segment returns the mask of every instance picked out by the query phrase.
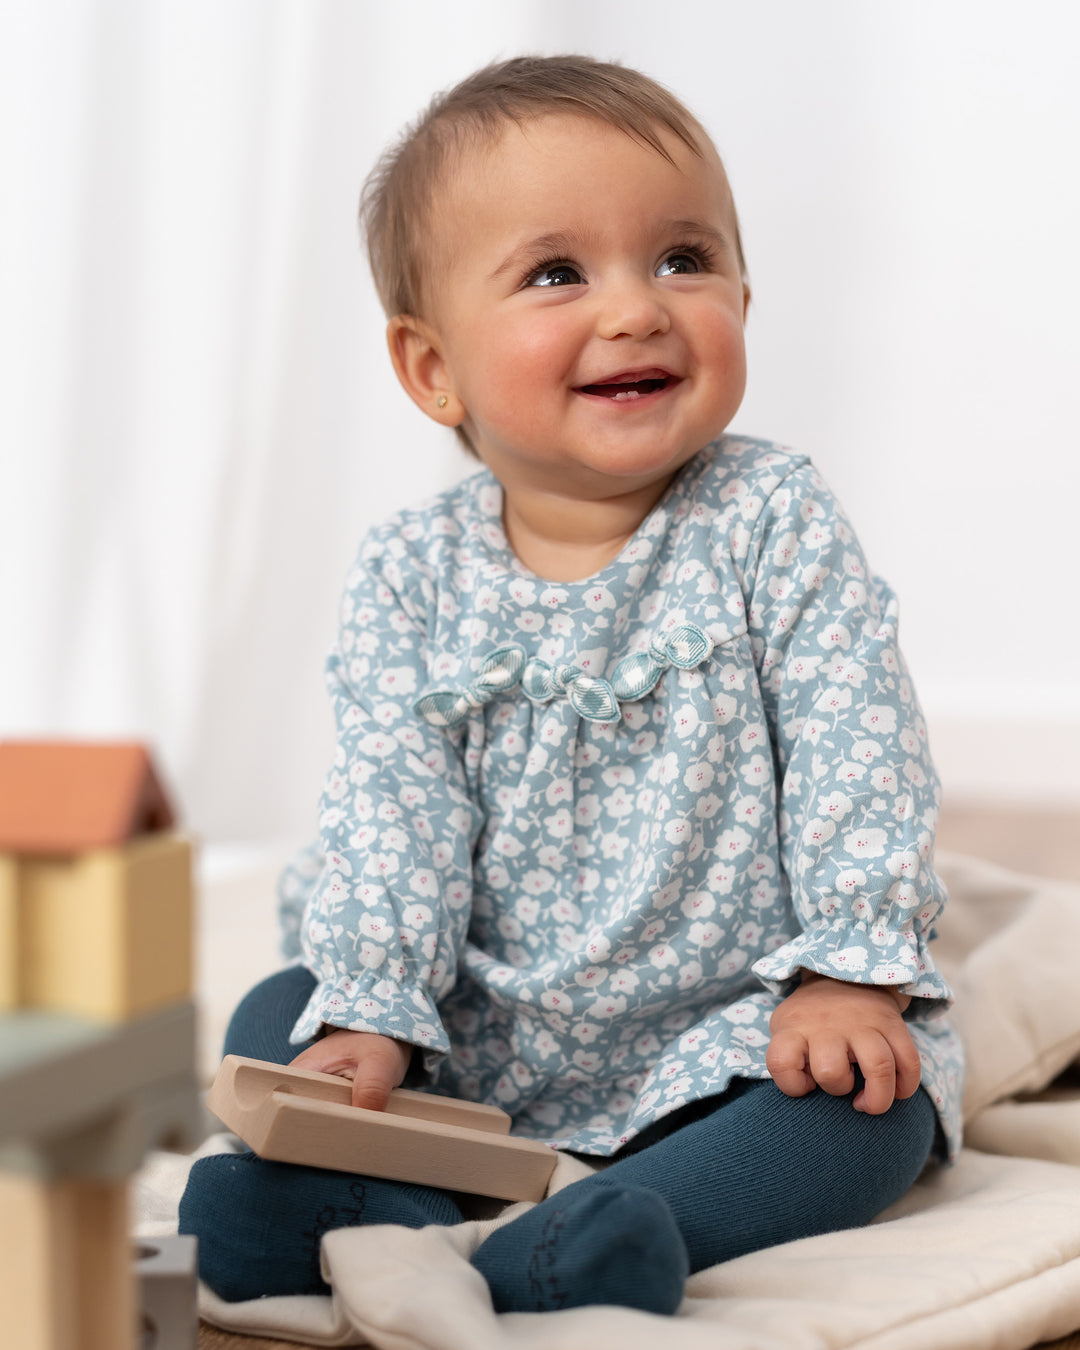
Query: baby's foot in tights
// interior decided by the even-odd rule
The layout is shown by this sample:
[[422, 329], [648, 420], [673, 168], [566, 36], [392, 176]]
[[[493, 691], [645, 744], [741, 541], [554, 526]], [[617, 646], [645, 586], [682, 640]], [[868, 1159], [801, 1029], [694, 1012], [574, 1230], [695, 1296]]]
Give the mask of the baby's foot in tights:
[[336, 1228], [391, 1223], [417, 1228], [432, 1224], [446, 1225], [462, 1222], [461, 1212], [448, 1195], [430, 1188], [361, 1177], [336, 1171], [267, 1161], [249, 1153], [208, 1156], [194, 1163], [180, 1207], [179, 1232], [199, 1237], [199, 1275], [222, 1299], [232, 1302], [272, 1295], [329, 1293], [320, 1271], [320, 1247], [323, 1234]]
[[492, 1234], [473, 1255], [472, 1264], [487, 1280], [496, 1312], [545, 1311], [597, 1304], [617, 1305], [662, 1314], [673, 1314], [681, 1302], [689, 1268], [686, 1248], [667, 1204], [654, 1192], [641, 1187], [596, 1184], [590, 1180], [587, 1189], [567, 1188]]

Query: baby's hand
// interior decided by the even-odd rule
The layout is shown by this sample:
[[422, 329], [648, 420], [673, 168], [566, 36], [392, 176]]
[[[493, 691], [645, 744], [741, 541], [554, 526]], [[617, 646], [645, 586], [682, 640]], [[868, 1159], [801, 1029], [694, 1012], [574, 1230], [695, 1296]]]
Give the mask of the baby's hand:
[[352, 1105], [375, 1110], [385, 1110], [391, 1090], [402, 1083], [410, 1062], [414, 1046], [380, 1035], [341, 1029], [329, 1033], [291, 1061], [290, 1067], [337, 1075], [352, 1079]]
[[771, 1037], [766, 1064], [777, 1086], [788, 1096], [800, 1098], [820, 1086], [831, 1095], [844, 1096], [854, 1088], [853, 1065], [858, 1064], [866, 1085], [854, 1099], [854, 1109], [871, 1114], [884, 1114], [896, 1099], [908, 1099], [918, 1088], [921, 1074], [920, 1059], [900, 1013], [910, 1000], [886, 987], [850, 984], [804, 971], [802, 984], [777, 1007], [770, 1021]]

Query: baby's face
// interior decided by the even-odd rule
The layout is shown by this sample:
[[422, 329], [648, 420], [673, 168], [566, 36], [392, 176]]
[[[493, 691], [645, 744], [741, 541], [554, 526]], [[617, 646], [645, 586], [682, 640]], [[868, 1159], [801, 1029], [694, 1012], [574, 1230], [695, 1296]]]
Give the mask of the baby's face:
[[675, 164], [611, 126], [594, 119], [552, 114], [521, 127], [510, 123], [496, 144], [467, 153], [436, 205], [436, 226], [444, 232], [441, 274], [433, 278], [430, 317], [445, 361], [448, 386], [465, 406], [464, 425], [474, 446], [510, 493], [519, 487], [593, 500], [663, 481], [725, 428], [741, 403], [745, 382], [743, 324], [747, 297], [736, 256], [734, 211], [723, 170], [710, 146], [703, 160], [665, 132], [663, 140]]

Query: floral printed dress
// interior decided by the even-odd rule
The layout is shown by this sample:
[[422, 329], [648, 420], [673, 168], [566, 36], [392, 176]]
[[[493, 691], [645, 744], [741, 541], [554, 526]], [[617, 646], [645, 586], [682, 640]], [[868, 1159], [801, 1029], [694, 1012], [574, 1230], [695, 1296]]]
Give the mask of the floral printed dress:
[[502, 488], [487, 471], [371, 533], [346, 584], [339, 642], [328, 664], [339, 742], [320, 807], [320, 842], [281, 882], [287, 947], [319, 981], [292, 1038], [301, 1042], [325, 1024], [384, 1034], [420, 1046], [430, 1089], [500, 1106], [514, 1117], [514, 1133], [605, 1156], [681, 1105], [722, 1092], [733, 1076], [765, 1078], [770, 1014], [805, 969], [850, 982], [892, 985], [913, 997], [906, 1018], [951, 1152], [958, 1148], [962, 1052], [942, 1013], [951, 997], [927, 946], [945, 893], [931, 861], [939, 800], [922, 718], [898, 649], [894, 597], [869, 571], [849, 525], [809, 460], [766, 442], [724, 436], [687, 464], [614, 562], [582, 582], [549, 583], [523, 569], [501, 529]]

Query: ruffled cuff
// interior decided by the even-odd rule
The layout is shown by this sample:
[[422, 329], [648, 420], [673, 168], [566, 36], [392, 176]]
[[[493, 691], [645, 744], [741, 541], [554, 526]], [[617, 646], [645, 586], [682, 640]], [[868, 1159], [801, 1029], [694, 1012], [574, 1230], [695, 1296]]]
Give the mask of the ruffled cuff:
[[344, 976], [319, 982], [290, 1036], [290, 1043], [299, 1044], [315, 1036], [325, 1023], [332, 1028], [368, 1032], [393, 1038], [444, 1055], [449, 1053], [449, 1040], [433, 1001], [420, 987], [406, 988], [385, 978], [371, 980], [356, 976]]
[[751, 969], [771, 991], [785, 998], [796, 987], [798, 973], [801, 968], [850, 983], [894, 987], [913, 1000], [906, 1015], [910, 1019], [925, 1019], [940, 1016], [952, 1002], [952, 991], [937, 969], [926, 944], [911, 930], [892, 930], [880, 925], [845, 922], [803, 933], [756, 962]]

